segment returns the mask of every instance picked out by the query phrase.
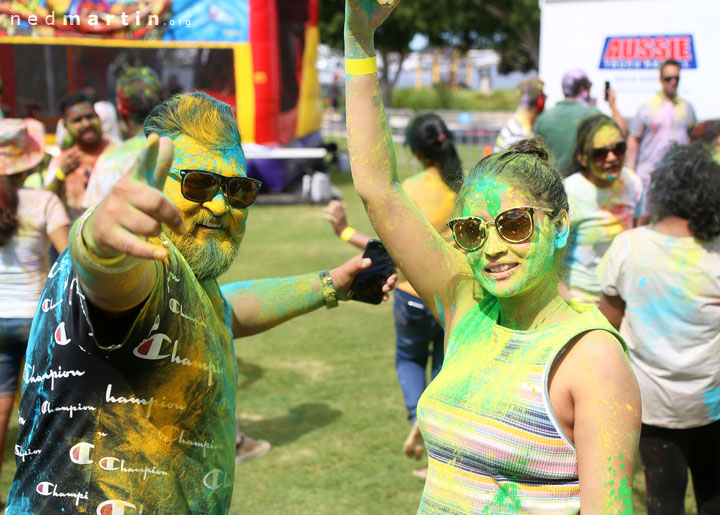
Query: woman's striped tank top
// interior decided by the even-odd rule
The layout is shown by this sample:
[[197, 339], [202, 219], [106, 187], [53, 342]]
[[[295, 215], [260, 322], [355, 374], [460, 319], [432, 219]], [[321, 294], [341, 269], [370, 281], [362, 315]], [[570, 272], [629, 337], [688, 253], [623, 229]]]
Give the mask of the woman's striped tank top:
[[580, 503], [577, 460], [574, 446], [562, 432], [551, 408], [548, 393], [548, 378], [552, 365], [573, 338], [586, 331], [598, 329], [609, 331], [622, 340], [598, 309], [591, 305], [570, 303], [578, 315], [565, 322], [531, 331], [514, 331], [495, 324], [499, 314], [496, 298], [488, 296], [469, 311], [455, 328], [449, 342], [442, 370], [424, 392], [418, 404], [418, 421], [428, 450], [429, 468], [419, 514], [452, 513], [509, 514], [515, 513], [556, 514], [578, 514]]

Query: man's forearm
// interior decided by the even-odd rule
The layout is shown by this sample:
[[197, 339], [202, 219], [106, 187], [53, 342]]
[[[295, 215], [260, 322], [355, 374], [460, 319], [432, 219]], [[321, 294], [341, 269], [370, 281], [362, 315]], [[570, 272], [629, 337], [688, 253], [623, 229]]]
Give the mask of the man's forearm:
[[303, 275], [285, 278], [266, 279], [238, 282], [222, 286], [221, 291], [230, 303], [234, 315], [233, 324], [233, 333], [235, 338], [257, 334], [298, 316], [315, 310], [326, 305], [319, 273], [309, 273]]
[[157, 278], [157, 264], [152, 261], [140, 259], [122, 254], [111, 258], [101, 258], [88, 249], [87, 239], [89, 233], [88, 228], [92, 221], [93, 212], [89, 211], [73, 225], [69, 239], [70, 252], [73, 268], [77, 276], [85, 296], [98, 308], [109, 313], [120, 313], [130, 310], [147, 298]]

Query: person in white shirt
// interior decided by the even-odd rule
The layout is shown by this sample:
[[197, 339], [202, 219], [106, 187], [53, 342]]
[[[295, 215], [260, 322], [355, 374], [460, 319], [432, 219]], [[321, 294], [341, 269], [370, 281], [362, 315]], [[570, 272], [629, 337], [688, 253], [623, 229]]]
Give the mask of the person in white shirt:
[[41, 163], [44, 155], [44, 127], [38, 120], [28, 119], [0, 119], [0, 467], [5, 446], [8, 424], [18, 383], [20, 368], [24, 358], [31, 325], [49, 271], [48, 250], [51, 242], [59, 253], [67, 246], [70, 221], [59, 198], [49, 191], [25, 188], [22, 185], [28, 173]]
[[648, 201], [655, 223], [624, 232], [615, 239], [601, 263], [599, 271], [602, 287], [601, 310], [626, 340], [642, 397], [642, 424], [640, 451], [645, 468], [648, 514], [683, 513], [688, 466], [691, 470], [698, 514], [720, 513], [720, 247], [720, 166], [703, 147], [686, 144], [672, 149], [652, 175]]
[[543, 112], [545, 105], [546, 96], [543, 91], [544, 82], [537, 78], [530, 78], [521, 82], [518, 87], [521, 94], [521, 99], [515, 112], [508, 122], [499, 132], [493, 148], [493, 152], [498, 152], [523, 139], [529, 138], [533, 136], [532, 128], [535, 121], [539, 114]]
[[642, 182], [633, 172], [623, 167], [626, 143], [620, 128], [613, 120], [601, 113], [585, 119], [578, 128], [576, 146], [576, 172], [565, 179], [565, 186], [570, 207], [570, 232], [569, 246], [565, 259], [564, 286], [570, 291], [565, 293], [566, 298], [598, 305], [600, 298], [600, 285], [596, 273], [596, 269], [602, 257], [613, 240], [620, 233], [633, 227], [635, 218], [639, 215], [642, 199]]

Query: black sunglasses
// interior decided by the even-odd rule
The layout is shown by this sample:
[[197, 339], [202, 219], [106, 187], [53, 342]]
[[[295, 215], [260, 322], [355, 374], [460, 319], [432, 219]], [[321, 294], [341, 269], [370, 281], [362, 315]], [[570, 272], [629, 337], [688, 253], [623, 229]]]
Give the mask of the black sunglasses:
[[668, 83], [673, 80], [674, 80], [679, 82], [680, 77], [678, 76], [664, 76], [666, 77], [662, 77], [662, 80], [667, 83]]
[[469, 217], [451, 220], [446, 224], [450, 227], [454, 239], [461, 248], [468, 251], [475, 251], [482, 247], [487, 240], [489, 225], [494, 225], [500, 237], [510, 243], [521, 243], [526, 241], [532, 236], [534, 229], [534, 210], [549, 212], [553, 210], [537, 207], [517, 207], [499, 213], [491, 223], [477, 217]]
[[621, 141], [609, 147], [595, 148], [591, 150], [591, 158], [595, 161], [604, 161], [611, 151], [618, 158], [620, 159], [624, 156], [627, 149], [627, 144], [625, 141]]
[[231, 207], [240, 209], [249, 207], [254, 202], [263, 182], [253, 178], [241, 176], [228, 177], [208, 171], [198, 170], [179, 170], [179, 173], [168, 173], [172, 176], [179, 176], [181, 180], [181, 193], [188, 200], [199, 203], [208, 202], [216, 196], [219, 189], [223, 191]]

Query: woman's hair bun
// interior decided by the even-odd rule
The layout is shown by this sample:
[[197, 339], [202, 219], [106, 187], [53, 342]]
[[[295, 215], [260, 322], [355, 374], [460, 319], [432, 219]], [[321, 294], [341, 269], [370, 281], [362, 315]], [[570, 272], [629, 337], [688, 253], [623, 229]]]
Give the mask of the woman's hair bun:
[[534, 156], [541, 160], [549, 163], [550, 156], [548, 147], [543, 137], [538, 136], [521, 140], [509, 146], [508, 150], [514, 151], [518, 153]]

